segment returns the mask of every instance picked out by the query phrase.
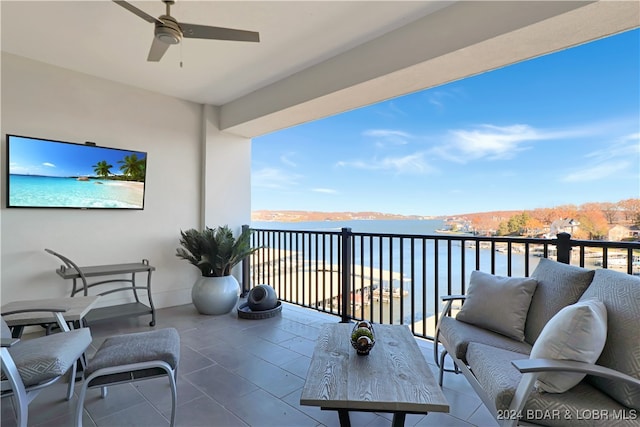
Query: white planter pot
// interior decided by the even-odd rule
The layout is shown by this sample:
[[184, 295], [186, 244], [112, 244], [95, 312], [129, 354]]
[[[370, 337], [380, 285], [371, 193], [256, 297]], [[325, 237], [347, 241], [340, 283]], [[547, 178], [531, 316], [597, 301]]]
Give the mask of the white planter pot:
[[221, 277], [200, 277], [194, 284], [192, 290], [192, 302], [200, 314], [213, 315], [225, 314], [230, 312], [236, 305], [239, 299], [240, 289], [239, 285], [235, 277], [230, 275]]

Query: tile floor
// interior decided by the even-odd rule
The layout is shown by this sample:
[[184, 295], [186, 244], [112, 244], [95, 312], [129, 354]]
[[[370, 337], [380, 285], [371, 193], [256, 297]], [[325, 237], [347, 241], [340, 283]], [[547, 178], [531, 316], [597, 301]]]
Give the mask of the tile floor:
[[[181, 358], [178, 373], [178, 401], [176, 426], [275, 426], [280, 427], [339, 426], [338, 417], [335, 411], [323, 411], [316, 407], [300, 406], [299, 399], [321, 323], [338, 322], [339, 318], [285, 303], [281, 315], [269, 319], [255, 320], [239, 319], [235, 313], [218, 316], [200, 316], [190, 304], [158, 310], [156, 328], [175, 327], [181, 335]], [[106, 399], [101, 398], [99, 389], [90, 390], [86, 399], [83, 420], [83, 426], [144, 426], [157, 427], [169, 425], [171, 406], [170, 393], [166, 379], [155, 379], [110, 387]], [[407, 415], [405, 426], [472, 426], [493, 427], [497, 425], [462, 375], [446, 374], [444, 392], [451, 405], [450, 414]], [[66, 384], [62, 381], [42, 392], [29, 407], [29, 426], [72, 426], [76, 400], [64, 401]], [[89, 359], [104, 339], [111, 335], [149, 330], [147, 317], [105, 322], [92, 326], [93, 343], [88, 352]], [[392, 415], [385, 413], [351, 412], [351, 422], [354, 427], [390, 426]], [[2, 427], [16, 426], [10, 402], [6, 397], [1, 401]], [[433, 371], [437, 373], [433, 360], [431, 342], [418, 339], [418, 344]]]

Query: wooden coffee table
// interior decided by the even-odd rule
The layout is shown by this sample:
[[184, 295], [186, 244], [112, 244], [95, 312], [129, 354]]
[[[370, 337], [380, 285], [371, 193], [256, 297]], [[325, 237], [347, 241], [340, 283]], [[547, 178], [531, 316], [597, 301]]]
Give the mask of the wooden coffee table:
[[401, 325], [374, 325], [376, 343], [369, 355], [359, 356], [350, 344], [350, 334], [354, 324], [342, 323], [334, 323], [324, 325], [318, 338], [300, 400], [300, 405], [317, 406], [327, 410], [337, 410], [341, 427], [350, 427], [349, 411], [393, 412], [393, 426], [403, 426], [406, 413], [449, 412], [449, 405], [408, 327]]

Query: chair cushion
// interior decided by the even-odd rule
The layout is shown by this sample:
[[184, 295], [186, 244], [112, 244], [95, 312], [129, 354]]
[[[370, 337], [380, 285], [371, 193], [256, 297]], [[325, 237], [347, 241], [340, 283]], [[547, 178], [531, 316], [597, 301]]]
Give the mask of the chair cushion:
[[92, 339], [89, 328], [81, 328], [67, 332], [63, 332], [36, 338], [23, 340], [9, 348], [9, 352], [17, 368], [25, 387], [33, 386], [60, 376], [66, 373], [91, 344]]
[[[640, 277], [635, 276], [611, 270], [601, 269], [595, 271], [593, 282], [583, 295], [581, 300], [596, 298], [603, 302], [607, 310], [608, 324], [608, 336], [603, 350], [596, 364], [608, 367], [636, 378], [640, 379]], [[587, 377], [593, 385], [623, 404], [640, 411], [640, 388], [634, 388], [629, 385], [598, 377]]]
[[473, 341], [525, 354], [525, 356], [529, 354], [532, 348], [530, 344], [514, 340], [505, 336], [464, 322], [459, 321], [454, 318], [448, 317], [443, 318], [439, 328], [441, 340], [445, 340], [448, 344], [450, 353], [459, 359], [466, 363], [466, 352], [469, 343]]
[[476, 270], [471, 273], [470, 281], [465, 301], [455, 319], [488, 329], [519, 341], [524, 341], [524, 328], [531, 299], [536, 287], [536, 280], [529, 278], [507, 277], [497, 276]]
[[163, 361], [170, 365], [172, 369], [176, 368], [179, 360], [180, 346], [179, 334], [175, 328], [166, 328], [147, 332], [134, 333], [110, 337], [105, 340], [89, 363], [85, 373], [86, 378], [99, 369], [143, 362], [158, 361]]
[[[530, 358], [535, 359], [545, 359], [568, 360], [590, 363], [595, 363], [602, 351], [607, 337], [607, 312], [603, 303], [596, 299], [588, 299], [566, 307], [562, 309], [550, 320], [542, 331], [532, 348]], [[535, 386], [540, 390], [552, 393], [563, 393], [578, 384], [587, 374], [561, 372], [546, 372], [540, 374]]]
[[525, 341], [533, 345], [544, 327], [553, 316], [564, 307], [575, 303], [589, 286], [594, 276], [594, 271], [579, 267], [561, 263], [541, 257], [539, 264], [531, 275], [537, 282], [537, 286], [532, 298], [525, 327]]
[[[591, 385], [587, 381], [583, 381], [563, 394], [558, 394], [533, 391], [520, 414], [524, 420], [528, 420], [536, 425], [564, 427], [579, 426], [585, 427], [638, 426], [637, 414], [624, 407], [607, 395]], [[522, 375], [510, 362], [528, 357], [526, 355], [471, 342], [468, 347], [467, 356], [470, 367], [486, 393], [490, 400], [494, 402], [499, 415], [509, 416], [508, 409]]]

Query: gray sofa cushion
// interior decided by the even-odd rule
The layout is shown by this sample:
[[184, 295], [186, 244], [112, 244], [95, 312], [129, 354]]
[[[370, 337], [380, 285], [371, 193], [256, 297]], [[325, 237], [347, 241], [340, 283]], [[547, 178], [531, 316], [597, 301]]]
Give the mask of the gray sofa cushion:
[[67, 332], [63, 332], [36, 338], [22, 340], [14, 346], [9, 348], [9, 352], [16, 365], [25, 387], [32, 386], [65, 374], [90, 345], [92, 340], [89, 328], [81, 328]]
[[[608, 321], [608, 336], [603, 350], [597, 364], [619, 371], [636, 378], [640, 379], [640, 277], [634, 276], [611, 270], [602, 269], [596, 271], [593, 281], [580, 300], [596, 298], [604, 303], [607, 309]], [[588, 377], [591, 383], [621, 403], [640, 411], [640, 390], [624, 383], [616, 382], [602, 378]]]
[[532, 298], [525, 326], [525, 341], [533, 345], [542, 330], [549, 320], [559, 311], [567, 305], [575, 304], [590, 284], [594, 275], [594, 271], [553, 261], [543, 257], [531, 276], [538, 283]]
[[468, 344], [472, 341], [522, 353], [526, 356], [530, 353], [532, 346], [525, 342], [520, 342], [512, 339], [500, 334], [460, 321], [450, 317], [444, 317], [440, 325], [440, 335], [451, 347], [455, 349], [455, 356], [459, 359], [466, 363], [466, 353]]
[[[638, 420], [629, 409], [623, 406], [584, 380], [576, 386], [564, 393], [558, 394], [533, 391], [521, 414], [523, 418], [536, 424], [561, 427], [568, 426], [580, 426], [585, 427], [608, 426], [638, 426]], [[511, 361], [526, 358], [523, 354], [472, 342], [468, 347], [467, 356], [469, 364], [476, 377], [491, 400], [494, 401], [499, 415], [508, 409], [522, 375], [511, 363]], [[594, 415], [609, 414], [594, 420]]]

